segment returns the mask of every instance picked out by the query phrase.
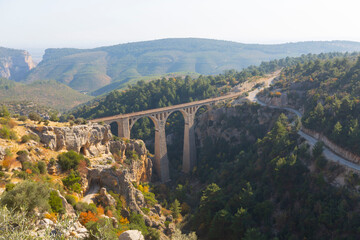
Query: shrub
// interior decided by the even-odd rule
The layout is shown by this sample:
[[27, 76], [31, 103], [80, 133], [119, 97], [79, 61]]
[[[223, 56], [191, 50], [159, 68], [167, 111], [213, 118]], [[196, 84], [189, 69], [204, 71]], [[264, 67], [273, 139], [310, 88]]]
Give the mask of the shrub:
[[15, 132], [13, 130], [9, 129], [9, 127], [5, 125], [1, 125], [3, 126], [0, 129], [0, 138], [6, 139], [17, 140], [17, 136]]
[[24, 182], [17, 184], [12, 190], [5, 192], [0, 200], [0, 204], [5, 207], [5, 205], [11, 209], [18, 211], [23, 207], [26, 212], [31, 213], [36, 208], [41, 211], [49, 210], [49, 205], [48, 200], [50, 192], [46, 184], [36, 182], [28, 181], [24, 181]]
[[81, 212], [79, 216], [79, 220], [82, 225], [84, 225], [88, 223], [89, 222], [97, 222], [99, 220], [95, 215], [93, 212], [89, 211], [87, 212]]
[[57, 192], [58, 191], [51, 191], [50, 194], [49, 200], [49, 204], [53, 212], [60, 213], [64, 213], [64, 209], [62, 204], [62, 200], [59, 196]]
[[79, 164], [81, 162], [79, 161], [84, 159], [84, 156], [75, 152], [71, 150], [71, 151], [64, 153], [58, 155], [58, 162], [62, 170], [64, 171], [72, 169], [77, 169], [77, 168]]
[[2, 117], [6, 118], [10, 117], [10, 113], [5, 105], [2, 105], [1, 109], [0, 110], [0, 117]]
[[41, 121], [42, 119], [40, 115], [34, 112], [31, 112], [28, 114], [28, 118], [33, 121]]
[[21, 143], [25, 143], [31, 140], [33, 140], [37, 142], [40, 142], [40, 137], [38, 135], [30, 133], [31, 134], [25, 135], [23, 135], [21, 139]]
[[13, 183], [9, 183], [5, 185], [5, 189], [7, 192], [12, 190], [12, 188], [13, 190], [16, 185]]
[[21, 121], [25, 122], [28, 118], [26, 117], [28, 116], [22, 115], [18, 117], [18, 120]]
[[66, 178], [62, 179], [62, 181], [65, 187], [67, 187], [69, 190], [80, 193], [82, 189], [81, 188], [80, 182], [81, 178], [79, 172], [77, 171], [71, 170], [69, 175]]
[[74, 207], [75, 207], [75, 204], [76, 206], [77, 201], [75, 197], [76, 196], [70, 195], [66, 195], [65, 198], [66, 199], [68, 203]]
[[46, 163], [42, 161], [41, 161], [37, 163], [37, 167], [39, 170], [41, 174], [46, 174], [47, 172]]
[[77, 211], [82, 212], [86, 212], [90, 211], [94, 213], [97, 213], [97, 209], [96, 205], [92, 203], [90, 204], [88, 204], [84, 202], [78, 202], [77, 204], [76, 202], [75, 208]]

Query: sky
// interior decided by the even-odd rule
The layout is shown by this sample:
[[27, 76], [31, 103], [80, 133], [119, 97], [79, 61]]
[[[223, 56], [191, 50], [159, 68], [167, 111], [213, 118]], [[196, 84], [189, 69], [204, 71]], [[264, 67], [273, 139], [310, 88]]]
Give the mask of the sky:
[[268, 44], [303, 41], [320, 40], [343, 40], [360, 41], [359, 11], [360, 7], [360, 0], [246, 0], [107, 0], [0, 0], [0, 46], [23, 49], [36, 48], [55, 48], [66, 47], [87, 48], [131, 42], [151, 40], [165, 38], [183, 38], [190, 37], [226, 40], [245, 43], [264, 43]]

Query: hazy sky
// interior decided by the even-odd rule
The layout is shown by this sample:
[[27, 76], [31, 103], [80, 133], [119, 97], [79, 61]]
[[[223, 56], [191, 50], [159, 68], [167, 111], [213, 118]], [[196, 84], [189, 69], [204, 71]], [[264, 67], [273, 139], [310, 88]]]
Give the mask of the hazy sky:
[[247, 43], [277, 43], [313, 40], [347, 40], [360, 41], [360, 2], [356, 0], [250, 0], [246, 1], [238, 0], [73, 0], [0, 0], [0, 46], [26, 49], [31, 48], [66, 47], [79, 47], [85, 48], [129, 42], [164, 38], [193, 37], [229, 40]]

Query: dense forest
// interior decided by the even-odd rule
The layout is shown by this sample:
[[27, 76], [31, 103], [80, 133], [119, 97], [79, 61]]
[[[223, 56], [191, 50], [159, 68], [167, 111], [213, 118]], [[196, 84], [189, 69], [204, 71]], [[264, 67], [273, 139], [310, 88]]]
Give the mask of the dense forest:
[[298, 107], [304, 106], [304, 116], [302, 122], [305, 127], [322, 133], [337, 144], [355, 153], [360, 154], [360, 130], [359, 126], [360, 112], [360, 58], [355, 53], [347, 56], [324, 60], [318, 59], [314, 61], [310, 60], [285, 69], [281, 75], [280, 79], [274, 87], [286, 92], [291, 102]]
[[[196, 230], [200, 239], [245, 239], [249, 240], [268, 239], [357, 239], [359, 232], [358, 227], [360, 223], [359, 213], [359, 195], [354, 187], [360, 183], [357, 175], [349, 175], [346, 179], [347, 187], [336, 187], [331, 184], [338, 173], [342, 171], [341, 167], [326, 161], [322, 155], [322, 146], [318, 143], [311, 152], [308, 146], [298, 137], [296, 125], [290, 125], [284, 114], [280, 115], [270, 131], [256, 121], [260, 105], [236, 107], [241, 114], [252, 113], [252, 124], [247, 118], [237, 120], [238, 127], [246, 131], [250, 140], [252, 135], [259, 137], [256, 142], [248, 141], [238, 145], [234, 145], [221, 139], [208, 139], [200, 151], [200, 162], [195, 174], [205, 187], [198, 198], [194, 197], [197, 191], [190, 186], [186, 181], [181, 181], [167, 201], [175, 198], [179, 199], [183, 206], [189, 204], [196, 210], [187, 216], [189, 221], [187, 228], [191, 230]], [[235, 122], [230, 118], [224, 118], [222, 122], [233, 127]], [[307, 168], [311, 165], [316, 166], [312, 172]]]

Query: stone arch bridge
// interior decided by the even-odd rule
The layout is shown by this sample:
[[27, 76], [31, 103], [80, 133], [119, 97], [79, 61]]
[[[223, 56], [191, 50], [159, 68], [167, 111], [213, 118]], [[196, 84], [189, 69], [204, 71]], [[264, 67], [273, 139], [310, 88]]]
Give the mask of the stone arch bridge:
[[169, 164], [167, 154], [166, 136], [165, 129], [166, 120], [172, 113], [177, 111], [181, 112], [185, 122], [184, 133], [183, 158], [183, 163], [182, 172], [189, 173], [196, 163], [196, 153], [195, 138], [194, 123], [195, 115], [198, 109], [203, 106], [209, 107], [219, 102], [228, 100], [239, 97], [241, 93], [234, 93], [218, 97], [187, 103], [143, 111], [100, 118], [91, 120], [93, 122], [102, 122], [109, 124], [116, 122], [118, 126], [118, 137], [130, 138], [130, 131], [136, 121], [144, 117], [148, 117], [153, 121], [155, 128], [155, 168], [163, 183], [164, 182], [169, 181]]

